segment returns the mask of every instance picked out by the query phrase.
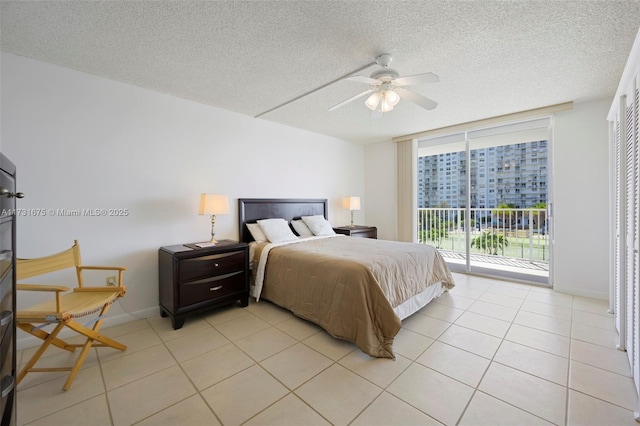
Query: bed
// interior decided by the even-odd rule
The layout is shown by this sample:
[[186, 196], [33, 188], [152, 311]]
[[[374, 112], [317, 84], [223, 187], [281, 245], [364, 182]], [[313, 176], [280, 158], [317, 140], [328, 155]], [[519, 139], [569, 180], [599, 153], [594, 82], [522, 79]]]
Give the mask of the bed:
[[453, 278], [443, 259], [436, 249], [429, 245], [331, 235], [305, 238], [282, 243], [256, 242], [247, 226], [266, 219], [281, 218], [288, 222], [307, 216], [322, 216], [328, 220], [327, 199], [239, 199], [239, 232], [241, 240], [250, 244], [252, 277], [251, 294], [257, 300], [264, 299], [289, 310], [296, 315], [319, 325], [333, 336], [353, 342], [364, 352], [373, 357], [394, 358], [393, 339], [400, 329], [402, 320], [420, 309], [454, 285]]

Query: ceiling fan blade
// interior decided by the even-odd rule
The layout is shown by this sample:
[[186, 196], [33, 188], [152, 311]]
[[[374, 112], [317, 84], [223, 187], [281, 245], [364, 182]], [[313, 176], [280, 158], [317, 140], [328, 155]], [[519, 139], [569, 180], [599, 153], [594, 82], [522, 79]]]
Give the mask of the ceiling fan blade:
[[347, 80], [368, 84], [373, 85], [377, 85], [381, 84], [381, 80], [375, 79], [369, 77], [357, 75], [353, 75], [345, 78]]
[[400, 86], [421, 84], [430, 83], [435, 83], [439, 82], [439, 77], [433, 73], [430, 72], [408, 76], [402, 77], [397, 78], [393, 80], [393, 83]]
[[334, 111], [334, 110], [339, 108], [346, 104], [358, 99], [369, 94], [373, 92], [373, 90], [369, 89], [354, 96], [335, 105], [329, 108], [328, 111]]
[[400, 97], [416, 104], [428, 110], [431, 110], [437, 107], [438, 104], [434, 101], [416, 93], [406, 89], [402, 87], [397, 87], [394, 89]]

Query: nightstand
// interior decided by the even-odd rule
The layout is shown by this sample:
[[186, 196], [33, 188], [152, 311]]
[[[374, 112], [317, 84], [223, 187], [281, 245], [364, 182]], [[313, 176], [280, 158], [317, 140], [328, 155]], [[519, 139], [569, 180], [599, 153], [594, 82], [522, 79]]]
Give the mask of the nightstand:
[[377, 228], [372, 226], [364, 226], [354, 225], [353, 227], [349, 226], [335, 227], [333, 229], [335, 233], [347, 235], [353, 237], [368, 238], [377, 239]]
[[161, 315], [171, 317], [173, 328], [178, 329], [182, 327], [187, 316], [239, 301], [242, 307], [248, 306], [249, 288], [249, 252], [247, 244], [228, 240], [223, 240], [213, 247], [199, 248], [192, 244], [161, 247], [159, 251], [159, 300]]

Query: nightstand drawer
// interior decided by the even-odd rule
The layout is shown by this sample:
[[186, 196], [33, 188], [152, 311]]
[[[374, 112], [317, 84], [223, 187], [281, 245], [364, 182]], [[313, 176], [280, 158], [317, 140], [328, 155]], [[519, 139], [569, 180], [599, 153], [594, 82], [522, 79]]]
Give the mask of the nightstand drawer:
[[186, 317], [239, 301], [242, 307], [248, 306], [249, 298], [249, 279], [250, 275], [248, 258], [249, 252], [247, 244], [223, 239], [214, 246], [206, 247], [198, 247], [194, 244], [186, 244], [161, 247], [159, 251], [159, 301], [161, 317], [171, 317], [173, 328], [177, 330], [183, 326]]
[[201, 278], [206, 278], [223, 275], [239, 271], [244, 271], [245, 267], [245, 251], [237, 251], [235, 252], [225, 253], [180, 260], [179, 265], [179, 273], [178, 280], [181, 282], [189, 281]]
[[184, 307], [190, 305], [201, 302], [230, 295], [234, 293], [245, 291], [246, 276], [244, 270], [236, 272], [193, 282], [180, 284], [180, 305]]

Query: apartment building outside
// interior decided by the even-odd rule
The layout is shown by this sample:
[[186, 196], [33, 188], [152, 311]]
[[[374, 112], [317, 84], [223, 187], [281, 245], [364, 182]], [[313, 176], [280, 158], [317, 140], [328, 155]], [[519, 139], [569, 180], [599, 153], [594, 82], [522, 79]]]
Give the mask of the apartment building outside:
[[547, 201], [548, 167], [548, 144], [545, 140], [479, 149], [470, 151], [470, 163], [468, 168], [465, 151], [418, 157], [418, 208], [433, 208], [438, 207], [457, 208], [466, 207], [467, 197], [465, 190], [468, 172], [471, 180], [470, 208], [494, 208], [501, 204], [508, 204], [515, 208], [528, 208]]

